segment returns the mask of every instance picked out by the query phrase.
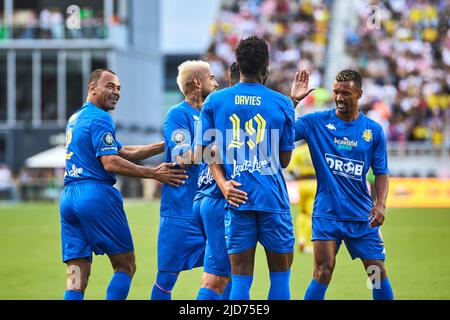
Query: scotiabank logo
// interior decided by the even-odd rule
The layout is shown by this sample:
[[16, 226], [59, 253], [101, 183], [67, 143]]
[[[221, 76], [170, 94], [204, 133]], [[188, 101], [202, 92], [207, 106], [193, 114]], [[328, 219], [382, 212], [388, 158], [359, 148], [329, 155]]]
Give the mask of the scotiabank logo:
[[344, 177], [360, 181], [362, 181], [362, 177], [364, 166], [364, 162], [357, 160], [340, 157], [330, 154], [325, 154], [326, 161], [330, 169], [332, 170], [333, 174], [344, 176]]

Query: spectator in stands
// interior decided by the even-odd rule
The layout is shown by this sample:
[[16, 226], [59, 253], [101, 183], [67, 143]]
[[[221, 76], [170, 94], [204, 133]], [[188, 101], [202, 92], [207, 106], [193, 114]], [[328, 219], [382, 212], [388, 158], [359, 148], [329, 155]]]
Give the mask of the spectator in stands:
[[[375, 24], [371, 27], [368, 20], [373, 12], [368, 10], [371, 0], [358, 1], [358, 10], [359, 22], [356, 29], [347, 31], [347, 50], [354, 63], [351, 67], [360, 71], [366, 80], [364, 105], [368, 110], [378, 108], [380, 97], [391, 113], [388, 134], [388, 140], [401, 142], [407, 140], [432, 142], [436, 146], [450, 141], [448, 114], [450, 105], [450, 22], [448, 18], [450, 11], [450, 1], [412, 0], [383, 1], [376, 3], [381, 19], [379, 29]], [[376, 121], [378, 113], [371, 112]]]

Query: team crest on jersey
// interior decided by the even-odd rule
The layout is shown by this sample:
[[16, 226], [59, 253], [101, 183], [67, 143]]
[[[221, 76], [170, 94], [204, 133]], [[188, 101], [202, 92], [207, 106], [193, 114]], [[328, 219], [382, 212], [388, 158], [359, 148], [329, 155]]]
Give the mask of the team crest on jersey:
[[102, 139], [103, 143], [104, 143], [109, 146], [112, 146], [113, 145], [115, 141], [114, 142], [114, 138], [112, 134], [108, 132], [104, 134]]
[[363, 138], [366, 142], [370, 142], [372, 139], [372, 130], [370, 129], [366, 129], [363, 133], [362, 138], [363, 136]]
[[174, 132], [173, 137], [172, 135], [172, 140], [176, 143], [180, 143], [184, 141], [186, 136], [185, 135], [183, 132], [177, 131], [179, 132]]

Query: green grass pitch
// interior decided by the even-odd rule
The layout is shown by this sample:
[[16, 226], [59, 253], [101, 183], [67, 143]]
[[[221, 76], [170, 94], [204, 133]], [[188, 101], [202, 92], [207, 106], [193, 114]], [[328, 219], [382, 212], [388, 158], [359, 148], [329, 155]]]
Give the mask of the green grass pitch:
[[[61, 261], [60, 231], [58, 206], [54, 204], [39, 204], [34, 203], [8, 206], [0, 206], [0, 249], [1, 254], [0, 271], [0, 299], [62, 299], [65, 288], [65, 266]], [[450, 235], [450, 209], [389, 209], [386, 214], [387, 218], [382, 230], [387, 252], [386, 266], [396, 299], [450, 299], [450, 257], [449, 253]], [[149, 299], [156, 272], [156, 249], [159, 215], [159, 202], [126, 202], [125, 206], [133, 236], [137, 261], [137, 272], [132, 284], [129, 299]], [[352, 261], [345, 247], [342, 246], [337, 258], [337, 263], [332, 282], [327, 293], [326, 299], [371, 299], [371, 292], [366, 286], [366, 278], [361, 262], [357, 260]], [[296, 251], [291, 276], [291, 299], [302, 299], [311, 278], [313, 263], [311, 254], [301, 254]], [[93, 268], [85, 299], [104, 299], [106, 288], [112, 273], [108, 258], [104, 256], [94, 256]], [[199, 287], [202, 269], [198, 268], [190, 271], [182, 272], [173, 292], [173, 299], [195, 299]], [[268, 291], [268, 273], [264, 252], [259, 245], [256, 259], [254, 279], [251, 292], [251, 299], [266, 299]], [[297, 209], [294, 205], [292, 214], [296, 215]]]

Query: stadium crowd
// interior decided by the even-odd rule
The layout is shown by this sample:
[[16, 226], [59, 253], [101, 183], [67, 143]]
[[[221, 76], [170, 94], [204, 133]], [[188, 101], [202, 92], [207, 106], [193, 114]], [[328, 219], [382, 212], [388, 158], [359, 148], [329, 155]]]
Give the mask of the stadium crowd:
[[367, 113], [383, 126], [389, 140], [397, 142], [414, 141], [424, 141], [437, 148], [450, 141], [450, 13], [450, 1], [414, 0], [370, 1], [357, 1], [358, 23], [356, 30], [348, 30], [346, 40], [348, 53], [351, 57], [352, 67], [360, 71], [364, 80], [364, 94], [361, 103]]
[[[374, 1], [357, 1], [358, 22], [356, 29], [348, 29], [346, 36], [346, 47], [351, 63], [350, 67], [360, 72], [364, 80], [364, 94], [359, 103], [367, 115], [381, 124], [389, 140], [397, 142], [421, 141], [437, 147], [450, 142], [450, 18], [450, 1], [412, 0]], [[332, 1], [318, 0], [299, 1], [295, 0], [224, 0], [217, 20], [212, 28], [213, 40], [207, 52], [203, 58], [210, 62], [221, 86], [228, 83], [227, 67], [233, 62], [233, 53], [239, 39], [252, 34], [264, 37], [270, 44], [271, 70], [267, 85], [273, 89], [288, 95], [291, 77], [299, 67], [311, 70], [310, 86], [317, 89], [303, 102], [306, 108], [321, 107], [331, 99], [330, 88], [323, 88], [323, 79], [329, 20]], [[380, 17], [380, 26], [371, 17]]]
[[285, 94], [289, 93], [292, 78], [299, 66], [310, 70], [310, 79], [311, 87], [318, 87], [322, 86], [329, 16], [329, 1], [317, 0], [306, 1], [290, 0], [251, 0], [247, 1], [233, 0], [224, 0], [218, 18], [212, 28], [213, 40], [207, 52], [203, 58], [210, 63], [221, 87], [228, 83], [227, 67], [234, 61], [234, 52], [239, 40], [251, 35], [255, 35], [265, 38], [270, 44], [270, 74], [267, 85], [271, 88]]

